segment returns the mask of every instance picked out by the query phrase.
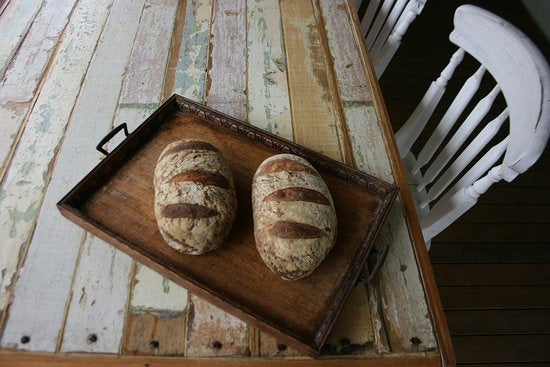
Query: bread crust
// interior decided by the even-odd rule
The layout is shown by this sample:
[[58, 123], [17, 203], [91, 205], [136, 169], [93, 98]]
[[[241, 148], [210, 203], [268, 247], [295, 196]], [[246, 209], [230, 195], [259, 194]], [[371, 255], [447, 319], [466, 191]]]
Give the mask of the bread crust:
[[154, 178], [155, 196], [154, 209], [159, 231], [168, 245], [181, 252], [192, 255], [198, 255], [215, 249], [221, 246], [230, 232], [237, 210], [237, 200], [232, 172], [219, 151], [209, 142], [196, 139], [188, 139], [170, 143], [160, 155], [156, 165]]
[[337, 233], [337, 220], [332, 197], [323, 179], [311, 164], [301, 157], [289, 154], [279, 154], [266, 159], [258, 168], [253, 178], [252, 195], [255, 240], [259, 254], [270, 270], [287, 280], [296, 280], [307, 276], [315, 270], [333, 247]]

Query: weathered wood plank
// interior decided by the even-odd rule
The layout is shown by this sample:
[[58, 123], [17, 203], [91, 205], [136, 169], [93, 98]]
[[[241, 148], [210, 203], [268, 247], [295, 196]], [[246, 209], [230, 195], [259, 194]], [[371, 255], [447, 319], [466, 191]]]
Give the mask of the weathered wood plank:
[[[209, 63], [209, 67], [205, 97], [207, 105], [234, 117], [247, 120], [246, 71], [246, 6], [244, 0], [229, 0], [215, 2], [212, 11], [212, 16]], [[196, 296], [191, 295], [188, 306], [188, 327], [186, 356], [246, 356], [250, 355], [249, 340], [249, 332], [247, 324]]]
[[203, 101], [206, 76], [207, 60], [212, 12], [212, 0], [187, 0], [186, 7], [183, 34], [178, 59], [175, 70], [175, 75], [173, 88], [173, 92], [196, 101]]
[[[61, 196], [99, 162], [100, 156], [94, 148], [95, 143], [103, 137], [110, 127], [121, 89], [123, 78], [139, 23], [144, 1], [133, 3], [118, 0], [114, 3], [94, 56], [86, 74], [78, 100], [75, 105], [42, 207], [36, 227], [15, 291], [1, 344], [36, 351], [52, 351], [58, 348], [58, 339], [65, 315], [65, 308], [69, 294], [78, 251], [86, 235], [84, 231], [62, 217], [55, 205]], [[21, 343], [21, 333], [26, 333], [31, 339], [29, 343]], [[98, 325], [105, 320], [110, 317], [104, 314], [96, 320]]]
[[[121, 341], [129, 292], [131, 258], [115, 250], [94, 236], [85, 244], [94, 250], [83, 251], [73, 287], [73, 299], [71, 303], [65, 328], [62, 351], [77, 351], [118, 353]], [[164, 68], [168, 51], [169, 39], [166, 35], [170, 34], [176, 6], [175, 0], [146, 0], [139, 22], [125, 76], [114, 123], [116, 126], [123, 119], [131, 130], [144, 120], [144, 115], [149, 115], [154, 109], [160, 98]], [[112, 267], [117, 270], [107, 272], [100, 287], [94, 286], [96, 280], [84, 277], [85, 272], [81, 264], [89, 264], [90, 271], [103, 269], [108, 262], [103, 258], [113, 258]], [[76, 304], [74, 295], [85, 292], [90, 302]], [[82, 335], [99, 329], [96, 342], [91, 343]], [[99, 322], [97, 315], [103, 315]], [[144, 280], [142, 284], [150, 284]]]
[[[419, 351], [432, 349], [437, 346], [428, 306], [423, 296], [424, 292], [413, 246], [404, 214], [402, 199], [398, 197], [377, 239], [376, 247], [378, 251], [386, 245], [390, 246], [390, 251], [375, 283], [371, 288], [376, 288], [382, 307], [384, 320], [374, 320], [375, 329], [382, 332], [384, 323], [392, 352]], [[384, 138], [379, 116], [374, 106], [365, 69], [357, 42], [362, 42], [362, 36], [353, 32], [353, 26], [347, 2], [343, 0], [333, 1], [320, 0], [324, 14], [328, 41], [333, 58], [337, 82], [356, 165], [359, 169], [390, 182], [395, 182], [392, 166], [389, 160], [387, 142]], [[411, 343], [411, 337], [420, 339], [420, 344]], [[383, 340], [378, 348], [387, 349]], [[341, 24], [351, 24], [348, 28]]]
[[146, 313], [142, 314], [132, 313], [128, 315], [127, 324], [127, 333], [125, 339], [125, 344], [123, 350], [123, 354], [148, 355], [162, 355], [167, 356], [184, 354], [185, 345], [185, 337], [186, 315], [181, 313], [168, 316], [164, 312], [162, 315], [153, 313]]
[[248, 344], [248, 325], [240, 320], [196, 296], [191, 294], [189, 299], [188, 310], [188, 320], [187, 339], [186, 356], [191, 357], [220, 356], [250, 356], [250, 350]]
[[71, 11], [75, 5], [75, 0], [47, 0], [44, 4], [37, 15], [20, 47], [19, 51], [12, 60], [0, 84], [0, 129], [2, 133], [0, 137], [0, 181], [3, 176], [14, 147], [14, 143], [20, 135], [20, 130], [29, 111], [40, 80], [55, 49], [58, 40], [69, 19]]
[[0, 19], [0, 45], [3, 45], [0, 49], [0, 77], [4, 76], [4, 71], [8, 66], [11, 59], [16, 52], [21, 42], [25, 36], [43, 2], [42, 0], [12, 0], [5, 8]]
[[339, 125], [339, 117], [334, 108], [334, 98], [338, 98], [332, 94], [327, 73], [327, 66], [319, 28], [315, 18], [313, 6], [310, 0], [282, 0], [280, 3], [288, 72], [288, 80], [293, 126], [293, 135], [296, 142], [332, 158], [343, 161], [341, 137], [338, 133]]
[[[20, 139], [18, 149], [11, 163], [11, 169], [5, 177], [0, 194], [0, 233], [6, 234], [0, 247], [0, 308], [2, 315], [8, 304], [18, 265], [25, 253], [25, 246], [28, 241], [38, 213], [44, 189], [48, 181], [53, 160], [80, 88], [82, 80], [87, 68], [109, 12], [108, 7], [111, 1], [105, 0], [99, 3], [88, 0], [83, 0], [78, 5], [63, 36], [51, 70], [42, 87], [41, 92], [28, 119], [25, 131]], [[10, 343], [10, 337], [4, 336], [2, 343]], [[64, 93], [59, 93], [59, 85], [63, 85]]]
[[228, 0], [222, 2], [218, 1], [214, 3], [213, 15], [211, 29], [209, 67], [207, 83], [206, 104], [210, 107], [239, 119], [246, 120], [247, 116], [246, 54], [247, 49], [246, 40], [246, 7], [245, 0]]
[[[345, 122], [349, 135], [355, 166], [359, 169], [383, 179], [391, 178], [391, 172], [386, 170], [389, 165], [388, 157], [382, 145], [383, 141], [381, 132], [376, 122], [377, 118], [368, 84], [366, 79], [358, 50], [354, 40], [345, 0], [332, 1], [320, 0], [320, 7], [326, 32], [329, 51], [332, 57], [335, 75]], [[376, 342], [375, 349], [381, 352], [387, 350], [387, 342], [383, 322], [380, 318], [377, 293], [373, 291], [368, 293], [364, 291], [355, 290], [356, 294], [361, 294], [365, 296], [350, 298], [347, 302], [357, 302], [353, 305], [348, 306], [348, 311], [355, 313], [351, 315], [342, 314], [341, 319], [350, 319], [348, 330], [359, 342], [344, 338], [345, 343], [340, 346], [340, 350], [347, 349], [351, 353], [366, 353], [371, 352], [367, 345]], [[354, 317], [364, 323], [353, 322]], [[372, 312], [369, 304], [373, 304], [374, 308]], [[375, 142], [380, 142], [378, 147]], [[368, 319], [363, 314], [369, 315]], [[355, 288], [365, 287], [361, 285]]]
[[119, 349], [127, 303], [130, 270], [132, 262], [129, 257], [91, 234], [87, 234], [83, 247], [73, 283], [71, 301], [65, 325], [61, 347], [61, 352], [92, 352], [117, 353]]
[[248, 121], [254, 125], [288, 139], [292, 141], [292, 127], [286, 69], [286, 62], [280, 14], [280, 8], [278, 2], [267, 0], [249, 1], [248, 6], [247, 23], [248, 29], [247, 33], [248, 97]]
[[325, 345], [325, 353], [347, 355], [361, 355], [377, 353], [378, 349], [374, 346], [375, 338], [373, 325], [367, 292], [363, 283], [359, 283], [351, 291], [339, 317], [336, 322], [329, 336]]

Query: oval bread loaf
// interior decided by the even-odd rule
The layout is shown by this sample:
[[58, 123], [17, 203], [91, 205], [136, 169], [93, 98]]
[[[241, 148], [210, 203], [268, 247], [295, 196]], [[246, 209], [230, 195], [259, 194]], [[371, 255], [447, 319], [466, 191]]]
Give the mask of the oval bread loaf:
[[236, 215], [237, 203], [234, 183], [232, 174], [221, 153], [211, 143], [193, 139], [172, 142], [162, 152], [157, 162], [154, 178], [155, 196], [155, 215], [160, 232], [168, 245], [181, 252], [194, 255], [202, 254], [217, 248], [221, 245], [229, 233]]
[[326, 256], [334, 245], [337, 233], [337, 220], [332, 197], [325, 183], [317, 171], [303, 158], [289, 154], [280, 154], [266, 159], [258, 168], [253, 178], [252, 195], [255, 240], [259, 254], [270, 270], [287, 280], [296, 280], [311, 274]]

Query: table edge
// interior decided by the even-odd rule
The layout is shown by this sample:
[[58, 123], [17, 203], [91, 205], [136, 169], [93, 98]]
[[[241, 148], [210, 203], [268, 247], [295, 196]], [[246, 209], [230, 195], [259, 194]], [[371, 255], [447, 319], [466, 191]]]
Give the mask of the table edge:
[[433, 367], [440, 365], [440, 357], [436, 354], [420, 354], [416, 356], [410, 356], [410, 353], [398, 355], [387, 355], [375, 358], [333, 358], [321, 360], [285, 358], [273, 358], [269, 359], [256, 357], [247, 359], [241, 358], [185, 358], [179, 357], [123, 355], [80, 353], [50, 353], [0, 350], [0, 365], [15, 367], [78, 366], [85, 364], [92, 367], [123, 366], [131, 367], [138, 366], [161, 367], [183, 366], [214, 367], [237, 367], [244, 366], [267, 367], [284, 365], [285, 366], [309, 366], [313, 364], [317, 366], [340, 366], [344, 363], [350, 367], [390, 366], [395, 367], [414, 367], [418, 366]]

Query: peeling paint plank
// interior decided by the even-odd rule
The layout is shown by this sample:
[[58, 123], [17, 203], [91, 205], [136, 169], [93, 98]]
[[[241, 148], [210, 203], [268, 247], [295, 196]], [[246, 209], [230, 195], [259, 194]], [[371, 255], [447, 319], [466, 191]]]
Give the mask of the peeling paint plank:
[[175, 75], [173, 88], [173, 92], [198, 102], [203, 102], [205, 84], [210, 31], [212, 11], [212, 0], [187, 0], [186, 7], [183, 32], [179, 54], [175, 70]]
[[123, 350], [123, 354], [141, 355], [153, 355], [172, 356], [184, 354], [185, 344], [185, 334], [186, 316], [180, 312], [179, 314], [167, 316], [156, 315], [148, 313], [144, 314], [130, 314], [127, 321], [127, 332], [125, 345]]
[[[378, 302], [382, 302], [383, 320], [377, 319], [377, 312], [373, 312], [372, 324], [376, 327], [377, 348], [381, 351], [387, 349], [381, 324], [385, 324], [390, 346], [393, 352], [413, 352], [429, 350], [436, 347], [433, 328], [407, 224], [402, 203], [398, 197], [376, 241], [376, 248], [380, 249], [386, 245], [390, 246], [390, 251], [373, 287], [377, 288], [376, 296], [380, 298], [374, 299], [374, 293], [369, 291], [371, 308]], [[376, 111], [373, 105], [368, 82], [351, 26], [347, 26], [351, 21], [345, 0], [319, 0], [323, 14], [329, 46], [334, 62], [334, 68], [354, 158], [357, 168], [389, 182], [395, 181]], [[414, 336], [423, 341], [421, 345], [415, 346], [409, 341]]]
[[[73, 300], [70, 306], [61, 351], [66, 352], [78, 351], [118, 353], [121, 342], [129, 291], [131, 259], [127, 256], [109, 246], [101, 240], [93, 236], [91, 240], [87, 241], [86, 246], [92, 247], [95, 251], [83, 251], [81, 257], [73, 287]], [[169, 36], [171, 32], [176, 6], [176, 0], [146, 0], [133, 43], [133, 49], [127, 66], [114, 124], [122, 123], [119, 119], [124, 119], [128, 124], [129, 129], [133, 130], [144, 120], [143, 115], [148, 115], [155, 109], [160, 98], [164, 69], [168, 52]], [[85, 276], [88, 267], [95, 270], [104, 269], [109, 262], [104, 258], [112, 258], [115, 263], [110, 263], [118, 270], [114, 273], [102, 271], [110, 276], [104, 276], [101, 287], [94, 287], [95, 280]], [[87, 297], [93, 301], [83, 304], [75, 302], [74, 295], [81, 294], [83, 289], [87, 290]], [[88, 343], [87, 336], [93, 333], [97, 336], [97, 342]], [[134, 22], [130, 18], [127, 23]], [[103, 315], [99, 319], [96, 315]]]
[[3, 11], [0, 20], [0, 46], [0, 77], [3, 75], [5, 70], [8, 66], [11, 59], [16, 52], [21, 42], [25, 36], [28, 30], [43, 2], [42, 0], [12, 0]]
[[[282, 29], [280, 7], [278, 1], [263, 0], [247, 1], [247, 46], [248, 120], [251, 124], [269, 131], [289, 140], [293, 140], [292, 126], [286, 68], [286, 62]], [[293, 356], [300, 354], [291, 347], [284, 346], [274, 338], [263, 332], [250, 327], [249, 331], [251, 336], [249, 343], [252, 355], [268, 356]]]
[[263, 357], [307, 357], [295, 349], [288, 346], [275, 338], [264, 332], [260, 332], [260, 356]]
[[[170, 36], [173, 29], [177, 4], [176, 0], [148, 0], [145, 6], [128, 69], [113, 126], [126, 123], [130, 131], [138, 127], [156, 108], [161, 97], [162, 85], [170, 44]], [[167, 316], [171, 317], [175, 314], [183, 315], [187, 301], [187, 291], [143, 265], [138, 264], [131, 293], [129, 313], [126, 322], [126, 331], [123, 344], [123, 352], [134, 354], [176, 355], [184, 353], [185, 323], [181, 329], [174, 328], [173, 324], [163, 321]], [[160, 347], [149, 347], [151, 338], [161, 336]], [[109, 145], [113, 150], [119, 141], [114, 138]], [[168, 341], [180, 339], [182, 343], [173, 343]], [[124, 136], [120, 134], [116, 139], [123, 140]], [[182, 315], [180, 322], [184, 319]]]
[[282, 20], [288, 72], [288, 78], [294, 136], [294, 141], [298, 143], [334, 159], [342, 161], [343, 157], [338, 136], [338, 119], [333, 107], [333, 97], [330, 90], [327, 72], [327, 67], [321, 40], [320, 32], [315, 19], [313, 6], [310, 0], [281, 0]]
[[279, 3], [269, 0], [248, 1], [248, 28], [247, 39], [248, 51], [247, 56], [248, 60], [248, 119], [251, 124], [276, 134], [286, 139], [292, 140], [292, 127], [286, 70], [286, 62], [280, 14]]
[[190, 357], [223, 356], [250, 356], [250, 350], [248, 344], [248, 328], [247, 324], [225, 312], [213, 305], [192, 294], [189, 296], [188, 313], [188, 324], [186, 356]]
[[246, 7], [245, 0], [227, 0], [215, 2], [211, 29], [210, 52], [206, 99], [206, 104], [211, 107], [238, 119], [247, 120], [246, 69]]
[[135, 283], [132, 290], [131, 309], [133, 313], [142, 313], [149, 312], [153, 313], [164, 312], [168, 314], [173, 313], [184, 313], [187, 302], [187, 290], [175, 284], [151, 269], [143, 265], [138, 263], [135, 279]]
[[325, 353], [333, 355], [364, 355], [377, 353], [377, 349], [374, 346], [375, 339], [367, 293], [364, 284], [359, 282], [351, 291], [345, 303], [340, 315], [336, 321], [325, 345]]
[[[35, 351], [55, 351], [61, 331], [79, 248], [86, 235], [83, 230], [61, 216], [55, 205], [60, 198], [100, 161], [100, 156], [94, 146], [109, 130], [116, 107], [126, 66], [128, 62], [145, 0], [130, 3], [124, 0], [115, 0], [95, 53], [88, 70], [66, 132], [64, 141], [56, 162], [32, 240], [14, 292], [13, 300], [2, 339], [2, 345]], [[32, 338], [28, 344], [21, 343], [21, 332]], [[108, 319], [108, 315], [101, 315], [96, 321], [99, 326], [104, 319]], [[96, 1], [93, 6], [99, 8]], [[30, 130], [28, 125], [24, 133]], [[56, 86], [63, 85], [62, 81]]]
[[[207, 105], [227, 114], [246, 121], [246, 8], [244, 0], [228, 0], [215, 2], [212, 14], [210, 55], [206, 97]], [[188, 327], [186, 355], [198, 357], [211, 356], [250, 356], [248, 325], [236, 318], [196, 296], [190, 295], [188, 309]], [[221, 344], [221, 348], [216, 348], [216, 341]]]
[[1, 133], [0, 138], [0, 181], [3, 176], [20, 130], [28, 113], [41, 77], [52, 55], [63, 30], [68, 22], [70, 13], [74, 6], [76, 0], [47, 0], [38, 13], [19, 49], [18, 53], [13, 58], [0, 84], [0, 129]]
[[[30, 237], [38, 213], [53, 161], [87, 68], [109, 12], [108, 7], [112, 0], [103, 0], [99, 3], [89, 0], [82, 0], [75, 11], [60, 42], [59, 51], [53, 61], [53, 65], [42, 87], [41, 92], [30, 114], [23, 133], [0, 192], [0, 233], [7, 234], [3, 239], [0, 249], [0, 313], [3, 314], [8, 304], [18, 265], [21, 260], [20, 255], [25, 253], [25, 246]], [[2, 346], [17, 336], [7, 337], [5, 331]], [[59, 89], [62, 84], [64, 93], [59, 93]]]
[[[93, 235], [88, 234], [83, 247], [72, 290], [72, 298], [65, 326], [61, 348], [61, 352], [90, 352], [117, 353], [120, 345], [126, 308], [131, 266], [132, 261], [129, 257]], [[90, 342], [95, 334], [96, 342]]]
[[128, 65], [128, 70], [120, 102], [126, 104], [135, 103], [140, 104], [159, 103], [162, 90], [163, 79], [170, 43], [170, 37], [174, 23], [175, 12], [177, 7], [177, 0], [150, 0], [146, 3], [131, 59]]

